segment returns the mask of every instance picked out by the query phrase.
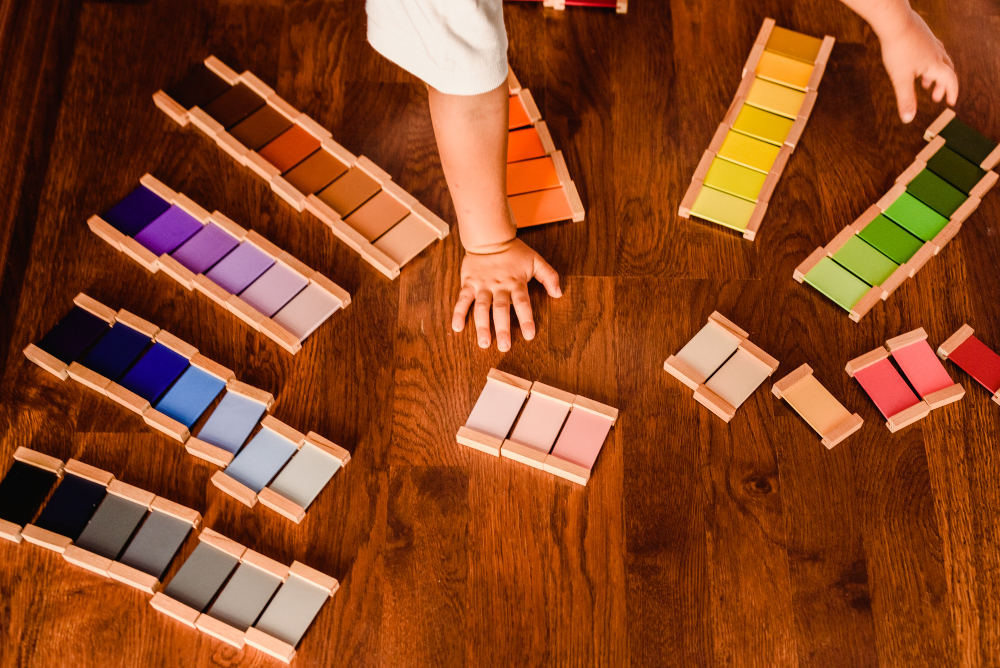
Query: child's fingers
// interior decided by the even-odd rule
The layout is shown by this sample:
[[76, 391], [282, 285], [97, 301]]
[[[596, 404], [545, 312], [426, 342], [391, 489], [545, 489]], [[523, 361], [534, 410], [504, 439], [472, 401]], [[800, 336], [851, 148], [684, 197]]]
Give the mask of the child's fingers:
[[474, 291], [470, 286], [466, 286], [461, 291], [458, 299], [454, 308], [452, 325], [453, 331], [460, 332], [464, 330], [466, 317], [471, 306], [475, 299], [475, 295]]
[[499, 291], [493, 295], [493, 312], [494, 328], [496, 332], [498, 351], [505, 352], [511, 348], [510, 320], [511, 295], [505, 291]]
[[491, 342], [490, 321], [490, 308], [492, 300], [492, 294], [486, 290], [481, 290], [477, 293], [474, 309], [474, 319], [477, 331], [478, 342], [481, 348], [488, 348]]
[[940, 82], [936, 82], [932, 95], [932, 100], [936, 103], [941, 102], [945, 95], [946, 91], [944, 85]]
[[914, 118], [916, 114], [916, 105], [915, 78], [911, 70], [904, 69], [899, 72], [890, 72], [890, 77], [893, 85], [897, 100], [898, 110], [901, 120], [905, 123], [911, 122]]
[[534, 262], [534, 278], [540, 282], [545, 288], [550, 297], [558, 298], [562, 296], [562, 292], [559, 283], [559, 274], [540, 256], [536, 256]]
[[959, 90], [959, 84], [957, 75], [952, 67], [941, 66], [939, 75], [936, 77], [939, 85], [943, 86], [948, 105], [953, 106], [957, 103], [957, 99]]
[[521, 332], [526, 340], [532, 340], [535, 335], [535, 326], [529, 295], [526, 286], [520, 286], [512, 292], [512, 299], [514, 310], [520, 324]]
[[921, 77], [923, 87], [928, 90], [933, 84], [932, 98], [934, 102], [940, 102], [947, 97], [949, 105], [953, 106], [957, 100], [958, 84], [957, 76], [951, 67], [944, 62], [929, 68]]

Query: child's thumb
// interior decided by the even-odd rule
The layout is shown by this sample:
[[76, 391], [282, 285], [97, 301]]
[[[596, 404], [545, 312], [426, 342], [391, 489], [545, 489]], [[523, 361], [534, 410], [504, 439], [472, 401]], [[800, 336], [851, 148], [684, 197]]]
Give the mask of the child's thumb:
[[562, 293], [559, 282], [559, 275], [543, 258], [535, 257], [534, 278], [540, 282], [545, 288], [549, 296], [555, 298], [561, 297]]

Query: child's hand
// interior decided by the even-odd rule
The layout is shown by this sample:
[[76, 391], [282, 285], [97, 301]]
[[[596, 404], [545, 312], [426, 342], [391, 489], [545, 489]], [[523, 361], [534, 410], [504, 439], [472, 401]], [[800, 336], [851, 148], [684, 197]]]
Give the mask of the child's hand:
[[934, 35], [920, 16], [911, 10], [905, 13], [903, 20], [880, 34], [883, 61], [893, 85], [897, 99], [899, 114], [904, 123], [910, 123], [916, 115], [917, 105], [914, 82], [915, 78], [921, 78], [923, 88], [927, 89], [934, 83], [932, 98], [936, 103], [947, 97], [948, 106], [955, 106], [958, 92], [958, 80], [954, 70], [954, 65], [941, 42]]
[[558, 274], [541, 256], [518, 239], [514, 239], [505, 250], [489, 255], [466, 254], [461, 269], [462, 288], [455, 307], [452, 325], [454, 331], [460, 332], [464, 329], [466, 317], [471, 306], [475, 303], [474, 316], [480, 348], [488, 348], [491, 342], [490, 319], [491, 304], [498, 349], [503, 353], [511, 348], [510, 319], [510, 308], [513, 304], [525, 340], [534, 339], [535, 330], [527, 284], [533, 277], [542, 283], [550, 297], [562, 297]]

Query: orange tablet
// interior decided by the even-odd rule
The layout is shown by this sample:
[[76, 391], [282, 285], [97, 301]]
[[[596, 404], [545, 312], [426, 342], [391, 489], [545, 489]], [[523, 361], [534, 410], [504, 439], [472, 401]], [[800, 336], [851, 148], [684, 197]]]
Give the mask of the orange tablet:
[[320, 148], [320, 141], [300, 126], [296, 124], [276, 138], [259, 151], [259, 155], [275, 167], [283, 174]]
[[509, 197], [510, 206], [518, 228], [572, 219], [574, 214], [570, 201], [565, 188], [560, 187], [523, 194]]
[[522, 129], [509, 131], [507, 163], [512, 163], [541, 157], [546, 154], [540, 135], [533, 125]]
[[539, 158], [507, 164], [507, 192], [508, 196], [559, 187], [560, 182], [553, 158], [549, 156], [544, 156]]
[[509, 97], [509, 129], [513, 129], [531, 125], [531, 120], [528, 112], [521, 98], [517, 94]]

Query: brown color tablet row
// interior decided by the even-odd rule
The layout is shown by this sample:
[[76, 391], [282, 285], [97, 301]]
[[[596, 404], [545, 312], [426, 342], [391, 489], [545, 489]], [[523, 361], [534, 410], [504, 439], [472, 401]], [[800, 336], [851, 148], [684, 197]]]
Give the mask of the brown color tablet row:
[[331, 133], [305, 114], [295, 109], [249, 71], [238, 74], [213, 56], [187, 78], [169, 91], [157, 91], [153, 97], [157, 106], [181, 125], [194, 124], [231, 156], [270, 183], [272, 189], [298, 211], [308, 210], [323, 221], [336, 236], [389, 278], [395, 278], [403, 266], [434, 241], [444, 238], [450, 232], [447, 224], [392, 181], [389, 175], [363, 156], [355, 156], [333, 140]]

